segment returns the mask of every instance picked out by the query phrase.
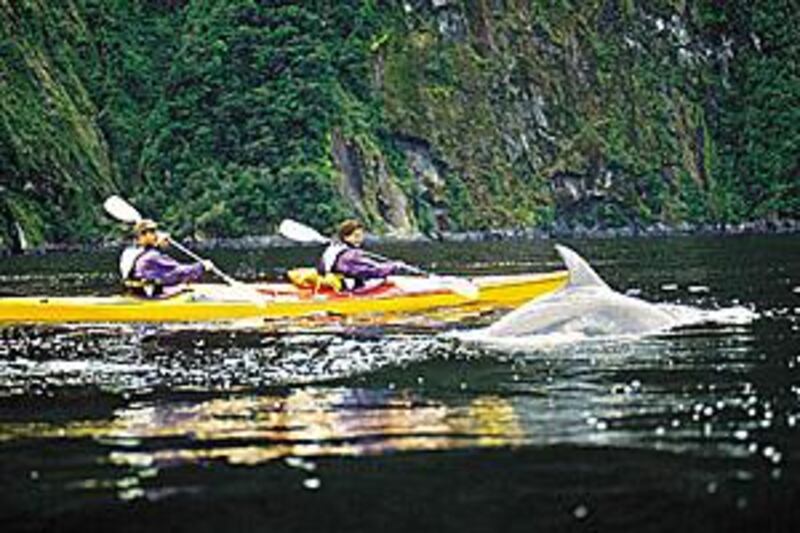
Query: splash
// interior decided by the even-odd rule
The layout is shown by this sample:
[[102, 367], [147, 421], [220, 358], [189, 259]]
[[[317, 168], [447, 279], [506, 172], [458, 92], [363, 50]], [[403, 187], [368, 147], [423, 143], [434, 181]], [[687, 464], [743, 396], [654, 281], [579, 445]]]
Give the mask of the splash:
[[722, 327], [729, 326], [745, 326], [750, 324], [760, 317], [759, 313], [750, 308], [741, 305], [716, 309], [707, 310], [689, 306], [670, 304], [657, 304], [672, 314], [678, 320], [678, 324], [672, 329], [677, 329], [705, 325]]
[[114, 392], [153, 390], [236, 390], [293, 385], [344, 379], [376, 372], [384, 368], [405, 365], [438, 356], [443, 343], [433, 336], [364, 331], [356, 333], [301, 333], [289, 335], [255, 331], [204, 332], [189, 330], [123, 328], [112, 331], [22, 329], [7, 333], [0, 351], [0, 396], [45, 394], [66, 388], [91, 387]]

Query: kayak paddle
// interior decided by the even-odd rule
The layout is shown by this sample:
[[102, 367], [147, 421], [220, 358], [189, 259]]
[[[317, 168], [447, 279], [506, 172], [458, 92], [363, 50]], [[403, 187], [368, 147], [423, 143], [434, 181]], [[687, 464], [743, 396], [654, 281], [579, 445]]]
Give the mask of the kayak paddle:
[[[279, 226], [279, 233], [285, 237], [296, 242], [326, 244], [330, 243], [331, 239], [322, 235], [316, 230], [306, 225], [291, 219], [284, 219]], [[425, 276], [433, 280], [437, 280], [454, 292], [466, 298], [474, 300], [478, 297], [479, 291], [479, 287], [468, 280], [452, 276], [442, 276], [428, 272], [417, 267], [405, 264], [405, 267], [410, 271], [418, 275]], [[390, 261], [390, 259], [380, 255], [364, 251], [365, 255], [381, 261]]]
[[[119, 196], [113, 195], [105, 200], [103, 206], [107, 213], [118, 220], [125, 223], [134, 224], [143, 218], [136, 208]], [[245, 284], [233, 278], [224, 272], [212, 263], [212, 271], [223, 280], [231, 286], [239, 290], [244, 291], [248, 299], [260, 305], [264, 304], [263, 296], [259, 292]], [[183, 253], [196, 261], [201, 262], [205, 260], [203, 258], [173, 239], [169, 239], [170, 244]]]
[[306, 225], [291, 219], [284, 219], [279, 226], [279, 233], [289, 239], [297, 242], [327, 244], [332, 240], [322, 235], [316, 230]]

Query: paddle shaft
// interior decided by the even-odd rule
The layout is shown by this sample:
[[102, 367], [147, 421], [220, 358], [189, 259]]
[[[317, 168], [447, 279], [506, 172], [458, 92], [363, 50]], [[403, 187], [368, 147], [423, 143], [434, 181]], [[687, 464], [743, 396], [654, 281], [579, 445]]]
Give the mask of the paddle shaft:
[[[212, 262], [212, 271], [234, 289], [240, 290], [244, 290], [245, 294], [241, 295], [263, 308], [265, 304], [262, 294], [252, 287], [244, 283], [233, 278], [221, 270]], [[171, 239], [168, 240], [170, 244], [180, 251], [196, 261], [201, 262], [206, 260], [178, 242]]]
[[[201, 262], [205, 261], [205, 259], [184, 246], [178, 242], [170, 238], [169, 243], [183, 253], [196, 261]], [[215, 265], [212, 265], [212, 271], [218, 276], [231, 285], [242, 285], [242, 282], [236, 280], [222, 271]]]
[[[418, 275], [427, 277], [433, 280], [437, 280], [450, 286], [451, 290], [453, 290], [457, 293], [472, 299], [476, 297], [478, 289], [472, 282], [454, 277], [450, 276], [444, 276], [430, 272], [415, 266], [402, 262], [404, 269], [411, 273]], [[362, 253], [368, 257], [376, 260], [393, 262], [395, 261], [379, 254], [366, 251], [362, 249]]]
[[[360, 247], [361, 252], [366, 256], [376, 260], [387, 262], [398, 262], [394, 260], [376, 253], [370, 252]], [[434, 276], [436, 275], [419, 268], [408, 264], [404, 262], [402, 262], [405, 269], [418, 275], [429, 276]], [[327, 238], [320, 235], [316, 240], [320, 244], [328, 245], [332, 243], [334, 239]]]
[[[437, 274], [434, 274], [422, 269], [404, 262], [401, 262], [404, 269], [415, 274], [429, 277], [438, 276]], [[381, 261], [394, 262], [399, 262], [386, 257], [379, 254], [373, 253], [362, 249], [362, 252], [367, 256], [373, 259]]]
[[[469, 281], [450, 276], [444, 276], [424, 270], [415, 266], [402, 262], [404, 269], [414, 274], [427, 277], [432, 280], [438, 280], [443, 283], [449, 285], [452, 290], [457, 293], [468, 298], [473, 299], [477, 297], [479, 288]], [[381, 255], [361, 250], [365, 255], [374, 259], [384, 261], [393, 261]]]
[[[243, 296], [262, 307], [266, 304], [263, 299], [263, 295], [253, 288], [244, 283], [233, 278], [221, 270], [212, 262], [212, 271], [229, 285], [237, 290], [242, 289], [246, 292]], [[170, 238], [169, 243], [180, 251], [196, 261], [201, 262], [206, 260], [178, 242]]]

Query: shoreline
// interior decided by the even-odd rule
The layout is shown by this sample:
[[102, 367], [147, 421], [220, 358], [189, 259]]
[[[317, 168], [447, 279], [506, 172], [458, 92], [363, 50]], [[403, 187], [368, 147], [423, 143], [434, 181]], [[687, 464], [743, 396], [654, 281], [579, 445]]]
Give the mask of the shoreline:
[[[646, 226], [632, 225], [613, 228], [591, 227], [580, 224], [557, 223], [548, 228], [517, 228], [452, 232], [442, 232], [432, 236], [420, 234], [409, 236], [383, 235], [368, 235], [367, 242], [374, 244], [407, 243], [421, 242], [465, 243], [497, 241], [570, 239], [575, 238], [586, 239], [643, 238], [710, 236], [780, 235], [800, 233], [800, 220], [787, 219], [775, 221], [763, 220], [734, 224], [697, 224], [683, 223], [673, 226], [661, 223]], [[320, 246], [294, 242], [279, 235], [254, 235], [234, 238], [223, 237], [198, 240], [183, 240], [198, 251], [222, 248], [237, 250], [253, 250], [297, 246]], [[0, 257], [79, 252], [108, 251], [117, 250], [128, 242], [126, 238], [89, 244], [72, 243], [60, 244], [50, 243], [13, 254], [9, 249], [0, 249]]]

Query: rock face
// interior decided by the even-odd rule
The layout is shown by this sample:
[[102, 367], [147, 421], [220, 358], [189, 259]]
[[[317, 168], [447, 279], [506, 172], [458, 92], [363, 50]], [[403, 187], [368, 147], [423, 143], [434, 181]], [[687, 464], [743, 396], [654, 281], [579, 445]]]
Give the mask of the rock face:
[[[443, 178], [447, 186], [464, 184], [473, 202], [456, 208], [473, 211], [472, 219], [486, 219], [499, 226], [541, 222], [554, 217], [570, 217], [582, 210], [608, 224], [627, 219], [672, 220], [684, 208], [690, 193], [693, 201], [706, 202], [720, 188], [712, 162], [717, 155], [707, 118], [717, 103], [708, 96], [716, 83], [724, 83], [715, 73], [731, 53], [700, 34], [689, 33], [699, 15], [678, 2], [651, 9], [646, 3], [590, 1], [560, 8], [532, 3], [474, 2], [469, 8], [453, 2], [412, 3], [407, 18], [408, 34], [392, 42], [380, 59], [385, 77], [381, 84], [395, 129], [408, 136], [426, 140], [447, 171]], [[605, 222], [594, 204], [608, 202], [618, 207]]]
[[363, 214], [367, 212], [365, 205], [365, 192], [363, 166], [363, 159], [357, 146], [347, 140], [338, 131], [334, 131], [332, 145], [332, 153], [334, 161], [341, 172], [342, 177], [339, 189], [347, 202]]
[[105, 136], [98, 121], [99, 111], [78, 72], [69, 65], [79, 54], [76, 44], [87, 30], [85, 21], [76, 15], [77, 7], [71, 0], [63, 3], [63, 13], [49, 9], [47, 2], [33, 1], [24, 3], [0, 2], [0, 40], [3, 44], [0, 56], [0, 175], [0, 246], [17, 251], [53, 238], [66, 238], [96, 215], [98, 210], [92, 196], [113, 190], [117, 178]]
[[333, 160], [341, 173], [341, 180], [339, 190], [349, 205], [353, 206], [360, 217], [366, 220], [385, 224], [388, 233], [403, 237], [413, 236], [414, 230], [409, 214], [408, 200], [404, 192], [392, 178], [388, 170], [385, 159], [381, 153], [365, 154], [360, 147], [344, 138], [339, 131], [334, 131], [332, 143]]

